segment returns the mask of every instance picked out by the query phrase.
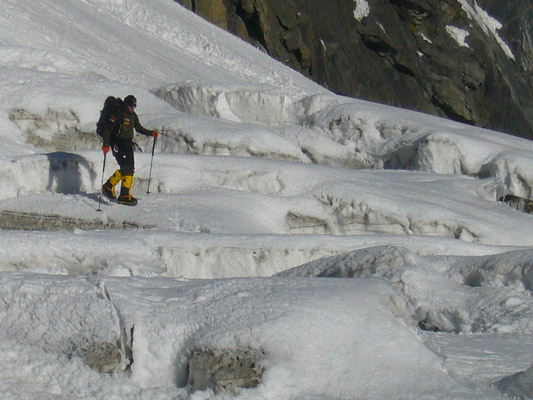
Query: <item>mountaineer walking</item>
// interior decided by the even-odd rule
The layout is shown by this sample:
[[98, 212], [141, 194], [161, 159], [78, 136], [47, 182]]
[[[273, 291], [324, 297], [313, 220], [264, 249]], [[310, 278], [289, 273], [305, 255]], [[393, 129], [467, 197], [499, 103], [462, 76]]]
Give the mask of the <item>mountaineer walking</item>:
[[[101, 131], [103, 139], [103, 145], [102, 150], [106, 156], [110, 148], [120, 168], [116, 170], [112, 176], [105, 182], [102, 188], [103, 194], [109, 199], [113, 201], [117, 200], [121, 204], [133, 206], [137, 204], [137, 199], [131, 193], [135, 166], [134, 159], [134, 130], [141, 134], [157, 138], [159, 132], [148, 130], [141, 125], [138, 117], [134, 110], [137, 104], [136, 98], [132, 95], [128, 95], [120, 105], [117, 111], [104, 121]], [[115, 192], [115, 186], [122, 181], [120, 194], [117, 199]]]

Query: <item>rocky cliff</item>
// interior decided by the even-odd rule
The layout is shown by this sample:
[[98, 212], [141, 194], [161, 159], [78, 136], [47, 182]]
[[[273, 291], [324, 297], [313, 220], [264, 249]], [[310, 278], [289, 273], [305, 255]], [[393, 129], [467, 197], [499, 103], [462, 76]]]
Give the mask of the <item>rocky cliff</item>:
[[531, 99], [533, 91], [533, 3], [529, 0], [515, 0], [508, 2], [497, 0], [223, 0], [177, 0], [182, 4], [208, 20], [261, 48], [275, 58], [306, 75], [336, 93], [424, 112], [533, 139], [533, 105]]

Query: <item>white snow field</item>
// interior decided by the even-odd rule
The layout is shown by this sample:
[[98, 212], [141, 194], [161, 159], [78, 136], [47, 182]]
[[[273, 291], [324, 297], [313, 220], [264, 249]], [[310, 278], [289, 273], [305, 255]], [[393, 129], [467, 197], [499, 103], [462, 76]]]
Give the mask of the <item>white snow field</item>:
[[[533, 195], [533, 142], [421, 114], [334, 95], [252, 47], [204, 21], [171, 0], [0, 0], [0, 357], [0, 399], [263, 399], [267, 400], [400, 399], [496, 399], [533, 398], [533, 217], [526, 212]], [[153, 140], [139, 135], [134, 190], [140, 204], [132, 208], [99, 200], [101, 184], [118, 167], [111, 155], [104, 159], [95, 127], [105, 97], [136, 95], [141, 124], [160, 133], [152, 160]], [[501, 198], [523, 203], [513, 208]], [[204, 354], [212, 364], [201, 366]]]

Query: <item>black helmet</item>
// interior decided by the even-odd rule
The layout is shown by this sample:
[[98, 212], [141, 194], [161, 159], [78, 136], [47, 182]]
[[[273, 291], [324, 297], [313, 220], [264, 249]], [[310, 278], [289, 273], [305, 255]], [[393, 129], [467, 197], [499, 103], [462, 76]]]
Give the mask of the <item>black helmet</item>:
[[132, 95], [127, 95], [129, 96], [125, 97], [124, 102], [125, 106], [135, 107], [137, 106], [137, 102], [136, 98]]

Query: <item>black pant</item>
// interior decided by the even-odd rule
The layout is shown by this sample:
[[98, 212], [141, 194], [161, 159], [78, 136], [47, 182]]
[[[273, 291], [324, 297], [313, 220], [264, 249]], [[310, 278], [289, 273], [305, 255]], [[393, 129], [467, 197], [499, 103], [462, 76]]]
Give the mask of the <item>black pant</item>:
[[122, 175], [134, 175], [134, 147], [132, 139], [118, 139], [113, 148], [113, 154], [115, 158], [121, 169]]

